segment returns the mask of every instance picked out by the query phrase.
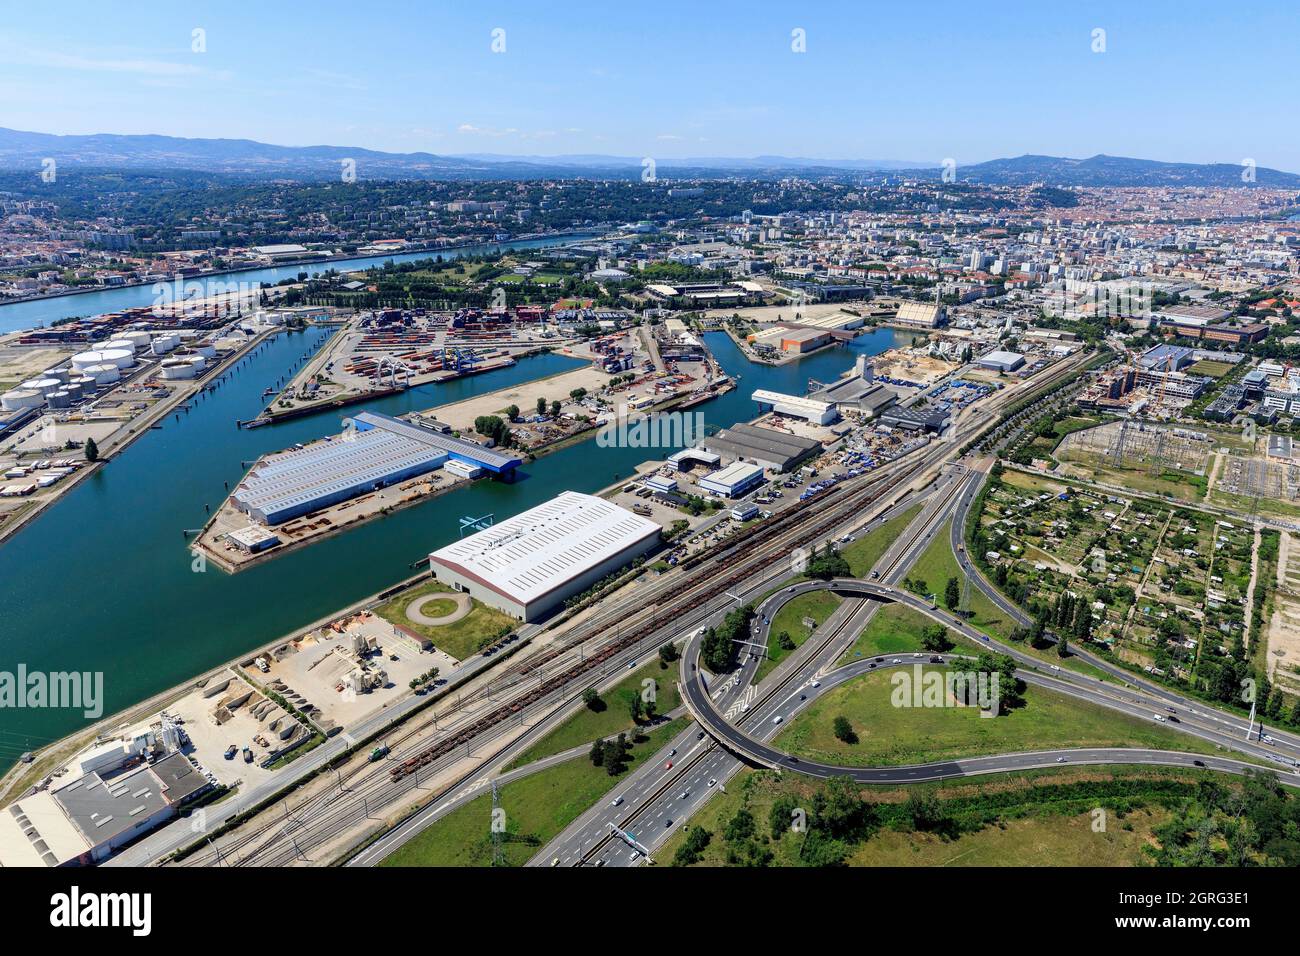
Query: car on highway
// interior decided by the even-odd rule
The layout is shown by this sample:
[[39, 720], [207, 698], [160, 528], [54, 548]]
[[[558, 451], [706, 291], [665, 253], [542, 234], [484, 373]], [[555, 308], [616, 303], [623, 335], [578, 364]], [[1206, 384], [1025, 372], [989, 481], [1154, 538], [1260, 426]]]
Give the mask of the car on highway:
[[669, 761], [667, 761], [665, 765], [665, 769], [672, 769], [673, 763], [670, 759]]
[[697, 738], [699, 740], [703, 740], [707, 733], [702, 730], [698, 733]]
[[771, 722], [774, 724], [779, 724], [782, 722], [783, 718], [781, 715], [776, 715]]
[[671, 750], [670, 748], [669, 756], [676, 756], [677, 752], [676, 748], [672, 748]]
[[1154, 714], [1153, 717], [1157, 722], [1166, 722], [1166, 716], [1159, 714]]
[[620, 806], [623, 803], [624, 799], [622, 796], [618, 796], [611, 802], [611, 806], [616, 807]]
[[671, 828], [673, 824], [673, 820], [670, 818], [665, 820], [665, 828]]
[[1067, 757], [1061, 756], [1055, 759], [1057, 763], [1062, 763], [1066, 762]]
[[689, 796], [689, 790], [683, 790], [679, 795], [678, 800], [686, 800]]
[[821, 682], [819, 680], [815, 680], [810, 683], [810, 686], [814, 688], [818, 688], [821, 686]]
[[1192, 760], [1193, 766], [1205, 767], [1206, 765], [1204, 761], [1199, 759]]
[[711, 787], [715, 786], [717, 782], [716, 778], [710, 778], [707, 783], [707, 786], [711, 788]]

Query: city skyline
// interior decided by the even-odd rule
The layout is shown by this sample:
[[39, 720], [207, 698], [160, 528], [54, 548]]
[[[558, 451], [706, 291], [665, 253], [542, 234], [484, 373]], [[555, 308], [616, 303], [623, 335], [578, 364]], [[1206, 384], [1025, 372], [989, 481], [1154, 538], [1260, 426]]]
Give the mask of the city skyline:
[[[1160, 4], [1137, 12], [1106, 3], [1081, 12], [1014, 4], [981, 11], [943, 2], [918, 31], [914, 14], [891, 7], [867, 9], [834, 2], [806, 12], [772, 4], [672, 10], [647, 14], [583, 6], [584, 15], [557, 20], [512, 3], [443, 11], [381, 3], [370, 20], [312, 34], [311, 49], [287, 56], [304, 23], [290, 11], [244, 9], [173, 10], [156, 4], [142, 20], [106, 20], [88, 6], [55, 23], [29, 10], [10, 11], [8, 36], [0, 41], [0, 126], [60, 134], [120, 133], [246, 139], [273, 144], [354, 146], [384, 151], [525, 156], [608, 155], [677, 158], [778, 156], [834, 160], [874, 160], [935, 165], [950, 157], [962, 165], [1027, 154], [1082, 158], [1098, 154], [1197, 163], [1254, 161], [1281, 170], [1300, 170], [1300, 135], [1279, 127], [1275, 109], [1295, 83], [1282, 70], [1253, 85], [1252, 72], [1286, 54], [1284, 14], [1262, 11], [1248, 23], [1221, 9]], [[1194, 83], [1195, 63], [1211, 63], [1232, 82]], [[323, 18], [352, 13], [345, 4], [324, 3]], [[397, 15], [411, 28], [392, 30]]]

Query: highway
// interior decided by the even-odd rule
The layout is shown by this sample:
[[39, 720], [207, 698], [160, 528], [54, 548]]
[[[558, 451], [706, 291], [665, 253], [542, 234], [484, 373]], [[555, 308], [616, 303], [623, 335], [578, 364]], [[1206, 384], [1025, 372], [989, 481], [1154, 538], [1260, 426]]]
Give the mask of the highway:
[[[558, 709], [577, 706], [581, 690], [606, 670], [651, 652], [661, 644], [721, 616], [737, 600], [790, 575], [789, 555], [794, 548], [808, 548], [861, 525], [868, 510], [884, 502], [893, 490], [933, 475], [956, 450], [995, 421], [997, 407], [1024, 395], [1008, 390], [996, 394], [985, 406], [968, 409], [950, 429], [950, 436], [833, 488], [762, 523], [736, 541], [720, 545], [695, 564], [618, 593], [576, 626], [574, 634], [506, 669], [479, 698], [495, 703], [467, 718], [445, 718], [441, 727], [402, 732], [410, 744], [394, 750], [389, 764], [350, 766], [345, 784], [335, 788], [314, 784], [315, 793], [284, 812], [264, 812], [235, 831], [223, 852], [205, 850], [196, 855], [202, 863], [228, 864], [227, 849], [235, 849], [238, 862], [282, 865], [308, 858], [309, 851], [345, 834], [373, 831], [373, 820], [411, 798], [412, 788], [451, 772], [453, 780], [434, 799], [462, 787], [468, 778], [511, 758], [510, 741], [522, 727], [534, 726]], [[1034, 391], [1046, 390], [1077, 369], [1079, 362], [1060, 362], [1031, 385]], [[167, 850], [196, 840], [187, 827], [173, 826], [162, 832], [183, 831], [164, 845]], [[393, 763], [418, 766], [419, 773], [387, 775]], [[303, 768], [322, 766], [337, 753], [319, 755]], [[154, 851], [156, 843], [130, 861], [144, 863]], [[455, 769], [466, 756], [476, 757], [474, 768]]]
[[[732, 752], [720, 747], [696, 724], [632, 776], [614, 793], [621, 801], [602, 803], [583, 814], [534, 858], [532, 865], [635, 865], [644, 855], [612, 830], [639, 828], [642, 848], [654, 849], [717, 788], [724, 785], [744, 765]], [[925, 506], [883, 553], [872, 570], [884, 581], [900, 581], [960, 499], [960, 492], [974, 477], [960, 465], [951, 467], [932, 484], [899, 500], [897, 504], [861, 527], [864, 532], [907, 511], [920, 501]], [[843, 604], [803, 646], [774, 669], [764, 686], [780, 682], [810, 658], [819, 669], [836, 660], [861, 632], [881, 604], [851, 599]], [[754, 652], [741, 654], [736, 670], [711, 693], [717, 705], [725, 705], [727, 717], [763, 730], [760, 714], [749, 715], [756, 688], [752, 683], [761, 658]], [[756, 606], [752, 640], [766, 646], [775, 610], [803, 589], [783, 588], [767, 596]], [[671, 769], [667, 766], [671, 748], [680, 753]]]
[[[934, 780], [976, 772], [985, 773], [1053, 764], [1062, 756], [1075, 763], [1088, 762], [1083, 751], [1058, 751], [1003, 755], [905, 767], [868, 768], [826, 765], [803, 760], [765, 743], [765, 737], [745, 732], [754, 720], [732, 724], [712, 703], [705, 672], [699, 667], [699, 640], [690, 641], [681, 659], [681, 686], [685, 703], [707, 732], [729, 750], [753, 764], [820, 777], [846, 774], [863, 783], [895, 783]], [[1264, 766], [1288, 786], [1300, 786], [1293, 764], [1298, 753], [1286, 745], [1270, 746], [1244, 740], [1245, 725], [1235, 725], [1207, 709], [1181, 711], [1175, 714], [1148, 699], [1140, 689], [1119, 688], [1094, 678], [1051, 668], [1021, 653], [1016, 675], [1027, 682], [1143, 719], [1162, 718], [1165, 726], [1274, 764], [1285, 753], [1286, 769]], [[945, 625], [973, 642], [987, 641], [984, 635], [959, 618], [940, 610], [913, 595], [871, 582], [840, 580], [829, 582], [805, 582], [785, 592], [791, 597], [819, 587], [828, 587], [840, 593], [870, 596], [877, 600], [898, 602]], [[778, 726], [799, 709], [810, 689], [789, 681], [768, 692], [754, 709], [760, 719]], [[1183, 754], [1150, 758], [1162, 763], [1190, 764], [1195, 758], [1211, 768], [1237, 773], [1255, 765], [1240, 760]], [[882, 658], [854, 663], [833, 672], [838, 683], [866, 672]], [[913, 656], [893, 655], [883, 660], [889, 665], [919, 663], [930, 655]], [[1119, 762], [1115, 755], [1136, 752], [1127, 750], [1101, 750], [1103, 762]], [[818, 689], [826, 690], [828, 677]]]

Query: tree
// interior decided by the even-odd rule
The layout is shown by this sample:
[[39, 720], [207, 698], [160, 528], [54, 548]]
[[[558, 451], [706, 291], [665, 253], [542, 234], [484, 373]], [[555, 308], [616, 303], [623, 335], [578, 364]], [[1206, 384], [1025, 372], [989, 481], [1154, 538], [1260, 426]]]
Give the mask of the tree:
[[616, 776], [626, 770], [626, 764], [630, 748], [625, 733], [620, 733], [615, 740], [606, 745], [604, 755], [604, 766], [610, 776]]
[[561, 402], [558, 400], [553, 400], [550, 405], [550, 413], [552, 418], [558, 418], [561, 411]]
[[922, 633], [921, 642], [922, 648], [933, 653], [940, 653], [948, 650], [952, 645], [948, 639], [946, 630], [942, 625], [934, 624], [926, 627]]
[[836, 737], [843, 742], [851, 745], [857, 743], [858, 738], [849, 720], [844, 715], [837, 715], [833, 722], [833, 731]]
[[593, 742], [589, 755], [591, 761], [594, 766], [602, 766], [605, 756], [605, 744], [603, 739], [599, 738]]
[[590, 687], [583, 690], [582, 697], [585, 705], [594, 712], [600, 712], [604, 710], [606, 705], [597, 691]]
[[874, 815], [871, 808], [860, 798], [857, 784], [849, 776], [837, 776], [831, 778], [813, 799], [812, 815], [818, 829], [824, 829], [827, 835], [836, 839], [861, 839], [874, 825]]
[[949, 578], [945, 587], [945, 592], [944, 599], [946, 607], [951, 611], [956, 610], [960, 602], [961, 591], [958, 580], [955, 576]]
[[666, 668], [674, 662], [680, 657], [680, 653], [674, 644], [668, 643], [661, 646], [658, 652], [662, 665]]
[[736, 843], [751, 839], [755, 834], [757, 829], [753, 814], [747, 809], [743, 808], [737, 811], [725, 828], [724, 836], [728, 843]]
[[520, 414], [520, 410], [518, 406], [512, 403], [506, 410], [507, 417], [512, 421], [517, 420]]
[[536, 410], [538, 415], [545, 415], [547, 405], [545, 397], [538, 397], [536, 404]]
[[781, 649], [789, 651], [795, 649], [797, 645], [791, 636], [786, 630], [781, 630], [777, 636], [778, 645]]
[[96, 462], [99, 458], [99, 452], [97, 444], [93, 438], [87, 438], [84, 448], [85, 459], [89, 462]]
[[702, 857], [702, 852], [709, 845], [712, 836], [711, 832], [697, 825], [690, 828], [683, 843], [676, 852], [673, 862], [675, 866], [687, 866], [698, 862]]
[[645, 717], [643, 703], [640, 694], [633, 694], [629, 702], [629, 709], [631, 718], [634, 723], [641, 723]]

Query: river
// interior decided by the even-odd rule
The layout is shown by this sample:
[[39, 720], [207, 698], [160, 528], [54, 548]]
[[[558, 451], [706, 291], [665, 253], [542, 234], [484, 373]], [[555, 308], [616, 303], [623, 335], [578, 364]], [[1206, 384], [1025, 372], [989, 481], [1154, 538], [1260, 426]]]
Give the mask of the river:
[[[254, 284], [266, 282], [273, 285], [286, 279], [294, 279], [301, 273], [316, 275], [330, 269], [342, 272], [372, 267], [390, 260], [397, 263], [427, 259], [440, 255], [447, 259], [502, 250], [544, 248], [582, 240], [596, 235], [592, 233], [478, 245], [445, 250], [437, 250], [286, 265], [197, 277], [185, 280], [185, 295], [200, 287], [204, 294], [225, 290], [231, 282]], [[61, 319], [90, 316], [153, 304], [158, 295], [151, 284], [146, 284], [30, 300], [0, 305], [0, 334], [48, 325]]]
[[[182, 529], [198, 527], [244, 474], [241, 461], [338, 431], [340, 414], [323, 414], [251, 430], [235, 428], [235, 420], [252, 418], [263, 406], [262, 391], [330, 330], [310, 329], [281, 335], [177, 420], [169, 415], [161, 430], [152, 430], [0, 547], [0, 670], [13, 673], [21, 662], [31, 671], [103, 671], [106, 714], [126, 707], [412, 575], [410, 564], [457, 537], [461, 516], [493, 513], [498, 520], [547, 500], [565, 489], [594, 492], [631, 473], [638, 462], [672, 453], [663, 449], [602, 448], [590, 439], [527, 464], [514, 484], [482, 481], [230, 576], [213, 567], [195, 573]], [[899, 334], [881, 328], [840, 347], [777, 368], [749, 363], [724, 333], [707, 333], [707, 343], [728, 373], [742, 375], [736, 390], [693, 409], [720, 428], [751, 419], [758, 413], [749, 396], [756, 387], [803, 394], [809, 377], [827, 382], [851, 366], [858, 353], [877, 354], [894, 345]], [[395, 414], [450, 402], [577, 367], [574, 359], [548, 354], [521, 359], [515, 366], [445, 383], [427, 385], [358, 407]], [[79, 710], [0, 710], [0, 766], [13, 761], [21, 752], [77, 730], [84, 720]]]

